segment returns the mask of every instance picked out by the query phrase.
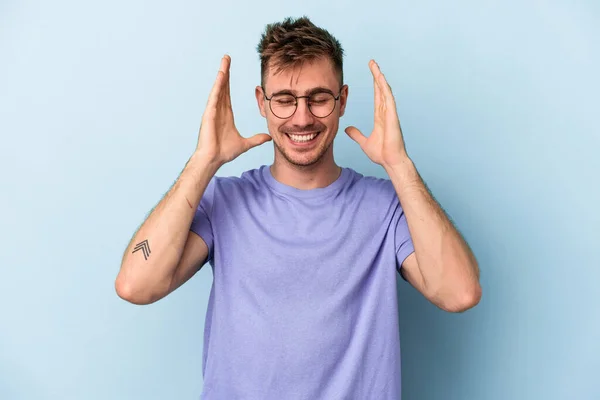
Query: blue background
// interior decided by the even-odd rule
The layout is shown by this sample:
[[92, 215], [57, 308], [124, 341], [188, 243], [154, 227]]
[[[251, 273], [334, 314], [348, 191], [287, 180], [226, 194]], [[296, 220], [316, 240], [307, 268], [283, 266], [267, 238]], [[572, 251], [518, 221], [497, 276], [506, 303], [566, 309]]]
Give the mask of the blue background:
[[[124, 248], [141, 222], [175, 180], [196, 145], [199, 122], [222, 55], [232, 55], [231, 87], [237, 127], [247, 136], [267, 129], [255, 103], [254, 88], [259, 81], [259, 63], [255, 48], [266, 23], [305, 14], [337, 36], [345, 47], [345, 78], [350, 87], [349, 104], [334, 146], [337, 162], [369, 175], [385, 176], [342, 131], [349, 124], [370, 133], [373, 115], [372, 81], [367, 64], [370, 58], [377, 60], [395, 92], [408, 151], [431, 190], [472, 246], [482, 269], [483, 298], [479, 306], [463, 314], [447, 314], [434, 307], [407, 284], [400, 283], [404, 399], [600, 399], [600, 294], [600, 244], [599, 133], [600, 5], [591, 1], [372, 1], [246, 2], [70, 1], [4, 1], [0, 3], [0, 172], [2, 176], [0, 251], [0, 399], [194, 399], [202, 389], [201, 361], [204, 318], [212, 275], [207, 267], [172, 295], [150, 306], [134, 306], [116, 297], [114, 283]], [[219, 170], [219, 175], [234, 175], [274, 160], [272, 143], [250, 151]]]

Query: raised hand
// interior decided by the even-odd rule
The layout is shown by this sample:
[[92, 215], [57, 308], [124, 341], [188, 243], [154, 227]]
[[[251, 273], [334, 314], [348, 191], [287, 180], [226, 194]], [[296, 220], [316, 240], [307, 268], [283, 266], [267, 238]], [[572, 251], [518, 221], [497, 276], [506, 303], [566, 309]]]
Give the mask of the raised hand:
[[369, 61], [369, 67], [372, 73], [374, 82], [374, 101], [375, 105], [374, 116], [374, 127], [369, 137], [365, 137], [356, 127], [352, 126], [347, 127], [345, 131], [351, 138], [359, 144], [361, 148], [372, 161], [384, 167], [390, 167], [404, 162], [408, 157], [406, 152], [395, 102], [391, 89], [375, 60]]
[[255, 135], [249, 138], [245, 138], [241, 136], [235, 125], [231, 103], [230, 90], [230, 70], [231, 58], [226, 54], [222, 59], [216, 80], [210, 93], [206, 108], [202, 118], [196, 153], [219, 165], [227, 163], [252, 148], [271, 140], [271, 136], [264, 133]]

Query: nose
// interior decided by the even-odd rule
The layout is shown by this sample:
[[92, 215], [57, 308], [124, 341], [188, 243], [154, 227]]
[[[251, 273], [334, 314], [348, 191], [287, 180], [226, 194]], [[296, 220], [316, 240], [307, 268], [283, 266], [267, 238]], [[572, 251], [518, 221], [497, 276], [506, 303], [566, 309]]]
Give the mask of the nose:
[[292, 118], [291, 123], [296, 126], [306, 126], [310, 125], [314, 123], [314, 118], [315, 118], [308, 108], [308, 102], [306, 98], [299, 98], [298, 101], [297, 108]]

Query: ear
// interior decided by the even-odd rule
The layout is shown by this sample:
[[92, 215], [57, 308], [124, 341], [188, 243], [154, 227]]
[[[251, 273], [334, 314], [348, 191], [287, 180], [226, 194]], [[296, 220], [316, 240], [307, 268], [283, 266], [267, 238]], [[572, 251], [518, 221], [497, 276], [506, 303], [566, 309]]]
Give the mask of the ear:
[[348, 95], [349, 89], [348, 85], [343, 85], [340, 95], [340, 100], [339, 98], [340, 104], [340, 117], [344, 115], [347, 102]]
[[265, 102], [264, 93], [261, 86], [256, 86], [255, 93], [256, 98], [258, 107], [261, 114], [266, 119]]

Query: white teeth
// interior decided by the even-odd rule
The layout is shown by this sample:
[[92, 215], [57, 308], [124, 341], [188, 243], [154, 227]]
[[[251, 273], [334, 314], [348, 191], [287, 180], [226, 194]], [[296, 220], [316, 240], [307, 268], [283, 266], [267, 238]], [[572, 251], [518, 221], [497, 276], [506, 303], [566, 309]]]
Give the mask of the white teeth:
[[288, 135], [293, 141], [298, 142], [305, 142], [309, 141], [313, 139], [317, 136], [317, 133], [312, 133], [314, 134], [306, 135], [300, 135], [288, 134]]

